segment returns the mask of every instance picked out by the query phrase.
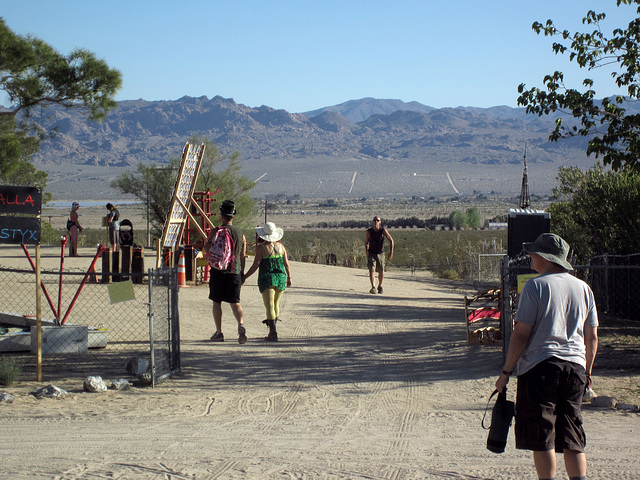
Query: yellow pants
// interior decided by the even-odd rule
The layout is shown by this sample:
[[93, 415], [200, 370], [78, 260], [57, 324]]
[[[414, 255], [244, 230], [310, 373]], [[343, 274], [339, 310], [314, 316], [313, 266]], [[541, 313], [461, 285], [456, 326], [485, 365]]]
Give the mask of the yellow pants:
[[279, 318], [279, 302], [284, 292], [284, 291], [272, 286], [263, 291], [262, 294], [263, 302], [265, 306], [266, 310], [267, 320], [273, 320]]

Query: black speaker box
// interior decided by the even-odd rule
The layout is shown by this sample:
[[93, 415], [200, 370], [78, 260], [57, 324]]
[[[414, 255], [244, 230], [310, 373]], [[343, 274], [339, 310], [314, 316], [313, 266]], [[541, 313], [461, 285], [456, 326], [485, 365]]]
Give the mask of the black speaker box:
[[533, 242], [541, 233], [550, 233], [550, 217], [549, 213], [538, 210], [519, 210], [510, 210], [508, 216], [508, 244], [507, 255], [510, 257], [517, 257], [522, 251], [522, 244], [525, 242]]

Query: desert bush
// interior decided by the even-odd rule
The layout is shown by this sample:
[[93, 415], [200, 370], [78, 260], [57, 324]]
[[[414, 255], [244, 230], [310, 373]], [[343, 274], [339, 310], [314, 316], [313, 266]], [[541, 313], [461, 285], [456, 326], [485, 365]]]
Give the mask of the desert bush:
[[[106, 229], [94, 229], [84, 228], [82, 232], [79, 234], [78, 243], [79, 247], [93, 247], [99, 244], [107, 244], [108, 240], [106, 235]], [[42, 240], [41, 241], [42, 245], [59, 245], [61, 236], [68, 236], [67, 230], [62, 229], [54, 230], [47, 224], [53, 233], [47, 234], [46, 238], [42, 235]], [[44, 224], [43, 225], [43, 233], [44, 231]]]
[[60, 237], [56, 231], [49, 223], [45, 222], [41, 222], [41, 244], [46, 245], [50, 245], [60, 241], [59, 240]]
[[[62, 236], [68, 236], [68, 231], [65, 229], [54, 229], [48, 222], [41, 222], [41, 245], [45, 245], [49, 246], [54, 245], [59, 245]], [[105, 229], [89, 229], [85, 228], [79, 236], [79, 246], [83, 247], [90, 246], [94, 246], [100, 243], [105, 243], [106, 239]]]
[[17, 361], [13, 358], [6, 358], [0, 357], [0, 385], [9, 386], [16, 382], [19, 377], [21, 372], [21, 368]]
[[458, 280], [460, 277], [457, 271], [455, 270], [448, 269], [443, 271], [438, 275], [441, 278], [451, 280]]
[[[477, 264], [477, 253], [503, 253], [502, 245], [506, 245], [507, 231], [440, 231], [409, 229], [393, 229], [389, 230], [395, 241], [394, 259], [390, 262], [389, 268], [412, 269], [425, 269], [440, 275], [447, 271], [454, 271], [459, 278], [470, 278]], [[327, 254], [335, 254], [338, 265], [366, 268], [366, 259], [364, 247], [365, 230], [305, 230], [303, 231], [286, 231], [283, 241], [292, 259], [299, 261], [306, 259], [324, 264]]]

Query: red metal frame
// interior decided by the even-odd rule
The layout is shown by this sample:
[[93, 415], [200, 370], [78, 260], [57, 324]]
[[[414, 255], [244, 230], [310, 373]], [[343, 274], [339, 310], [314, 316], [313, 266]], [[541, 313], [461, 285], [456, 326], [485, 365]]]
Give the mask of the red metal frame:
[[[212, 204], [218, 200], [214, 196], [219, 193], [221, 189], [219, 188], [212, 192], [208, 189], [204, 192], [194, 192], [192, 196], [193, 201], [198, 204], [207, 217], [217, 216], [216, 209], [212, 209]], [[182, 245], [191, 246], [201, 251], [205, 240], [201, 238], [197, 229], [193, 225], [189, 216], [187, 216], [182, 238]], [[199, 219], [198, 223], [208, 236], [211, 229], [206, 219], [201, 216], [202, 215], [194, 207], [190, 211], [193, 216]]]
[[[98, 245], [97, 252], [88, 269], [70, 304], [67, 309], [63, 319], [60, 318], [61, 310], [63, 272], [65, 248], [67, 241], [67, 237], [63, 236], [61, 240], [60, 273], [58, 299], [58, 306], [56, 310], [43, 281], [41, 279], [41, 288], [45, 296], [54, 315], [55, 323], [60, 325], [64, 325], [75, 303], [88, 279], [95, 277], [95, 265], [98, 259], [107, 248], [103, 244]], [[21, 246], [34, 272], [36, 271], [36, 267], [28, 250], [23, 243]]]

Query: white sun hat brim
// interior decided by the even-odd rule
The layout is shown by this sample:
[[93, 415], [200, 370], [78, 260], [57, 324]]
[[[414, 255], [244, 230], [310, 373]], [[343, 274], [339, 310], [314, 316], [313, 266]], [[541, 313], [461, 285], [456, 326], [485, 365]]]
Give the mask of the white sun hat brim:
[[268, 242], [274, 242], [278, 241], [282, 238], [284, 233], [282, 228], [277, 227], [273, 222], [266, 222], [263, 227], [256, 227], [255, 230], [259, 237]]

